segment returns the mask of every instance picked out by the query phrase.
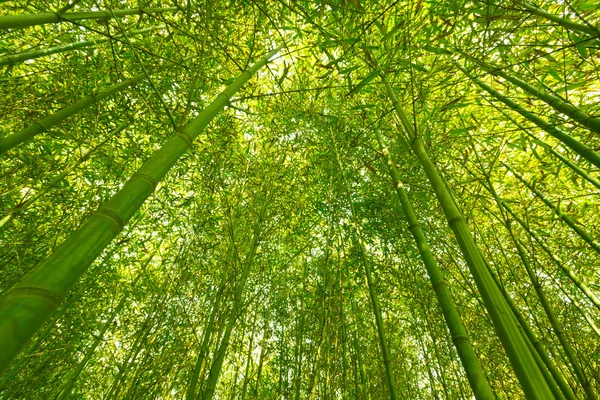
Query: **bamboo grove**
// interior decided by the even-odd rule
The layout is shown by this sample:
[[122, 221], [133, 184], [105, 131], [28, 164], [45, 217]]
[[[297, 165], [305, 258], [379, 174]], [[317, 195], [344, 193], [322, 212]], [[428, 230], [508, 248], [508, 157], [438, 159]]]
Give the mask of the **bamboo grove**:
[[286, 1], [43, 1], [0, 0], [0, 399], [594, 399], [600, 391], [600, 21], [600, 3], [594, 0], [528, 2], [520, 0]]

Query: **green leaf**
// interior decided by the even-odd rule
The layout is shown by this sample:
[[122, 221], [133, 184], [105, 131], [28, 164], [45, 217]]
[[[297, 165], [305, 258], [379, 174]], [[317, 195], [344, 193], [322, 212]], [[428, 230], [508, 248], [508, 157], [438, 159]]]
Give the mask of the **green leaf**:
[[354, 87], [347, 95], [348, 96], [352, 95], [357, 93], [374, 79], [379, 75], [379, 70], [376, 70], [372, 72]]

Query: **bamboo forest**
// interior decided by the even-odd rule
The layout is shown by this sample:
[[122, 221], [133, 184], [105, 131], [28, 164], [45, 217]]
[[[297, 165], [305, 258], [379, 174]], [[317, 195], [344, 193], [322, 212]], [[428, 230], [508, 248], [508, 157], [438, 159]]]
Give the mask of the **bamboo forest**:
[[0, 0], [0, 399], [244, 399], [301, 400], [332, 399], [597, 399], [600, 391], [600, 0]]

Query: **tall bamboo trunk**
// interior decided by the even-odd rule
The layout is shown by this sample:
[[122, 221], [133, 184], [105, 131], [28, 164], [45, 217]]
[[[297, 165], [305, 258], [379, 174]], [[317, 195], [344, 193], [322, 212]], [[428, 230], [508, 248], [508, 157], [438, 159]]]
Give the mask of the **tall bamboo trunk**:
[[49, 256], [4, 295], [0, 302], [0, 372], [2, 372], [44, 321], [62, 302], [67, 293], [102, 251], [122, 230], [125, 225], [154, 191], [157, 185], [177, 161], [191, 146], [193, 142], [218, 113], [223, 109], [233, 95], [251, 78], [254, 73], [268, 62], [282, 47], [278, 47], [244, 72], [232, 83], [205, 109], [192, 121], [179, 131], [158, 150], [133, 176], [116, 195], [107, 202]]
[[527, 397], [531, 399], [549, 400], [554, 397], [528, 346], [526, 341], [519, 331], [518, 324], [505, 300], [486, 267], [484, 261], [475, 244], [471, 233], [463, 217], [455, 203], [443, 180], [429, 156], [420, 137], [402, 108], [391, 86], [383, 74], [380, 74], [384, 83], [389, 97], [395, 108], [415, 154], [425, 171], [448, 222], [457, 240], [463, 255], [478, 288], [496, 331]]
[[376, 136], [382, 153], [386, 161], [395, 192], [401, 204], [406, 219], [426, 269], [451, 335], [453, 343], [456, 349], [476, 399], [488, 399], [492, 400], [495, 398], [487, 381], [485, 375], [473, 348], [467, 333], [444, 278], [430, 249], [426, 238], [419, 222], [415, 214], [406, 191], [395, 166], [391, 159], [389, 150], [384, 143], [380, 133], [376, 131]]

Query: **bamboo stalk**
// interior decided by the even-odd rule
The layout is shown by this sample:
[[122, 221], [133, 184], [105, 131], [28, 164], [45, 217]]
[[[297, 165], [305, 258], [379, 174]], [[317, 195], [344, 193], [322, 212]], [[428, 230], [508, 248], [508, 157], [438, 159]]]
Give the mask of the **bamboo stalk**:
[[[526, 222], [517, 215], [507, 203], [502, 200], [499, 196], [495, 195], [495, 190], [487, 185], [481, 185], [496, 198], [501, 207], [505, 209], [512, 217], [540, 246], [557, 267], [565, 273], [565, 274], [575, 285], [596, 307], [600, 312], [600, 299], [587, 287], [582, 278], [577, 275], [574, 271], [563, 263], [545, 244], [544, 240], [539, 237], [536, 233], [531, 230]], [[473, 177], [477, 177], [468, 167], [467, 170]]]
[[282, 47], [278, 47], [245, 71], [193, 120], [174, 135], [134, 174], [124, 187], [87, 220], [82, 226], [67, 239], [48, 257], [6, 293], [0, 301], [0, 372], [3, 371], [24, 345], [46, 319], [63, 301], [64, 297], [101, 252], [121, 231], [125, 225], [154, 191], [157, 185], [177, 161], [191, 146], [193, 142], [218, 113], [223, 109], [231, 97], [251, 78], [254, 73], [268, 62]]
[[260, 239], [261, 233], [261, 226], [266, 217], [266, 211], [270, 201], [266, 200], [259, 213], [259, 217], [255, 225], [252, 239], [248, 253], [244, 261], [242, 275], [236, 286], [233, 305], [226, 328], [216, 353], [216, 357], [210, 370], [205, 389], [202, 395], [202, 400], [212, 400], [220, 375], [223, 363], [230, 341], [231, 335], [234, 325], [241, 313], [242, 309], [245, 288], [254, 260]]
[[94, 20], [108, 20], [114, 18], [132, 15], [157, 14], [167, 12], [175, 12], [180, 9], [177, 7], [167, 7], [165, 8], [144, 8], [100, 11], [74, 12], [69, 12], [62, 14], [52, 12], [36, 14], [20, 15], [10, 15], [0, 17], [0, 29], [4, 29], [19, 28], [42, 25], [69, 21]]
[[[37, 135], [47, 131], [66, 119], [73, 116], [97, 102], [137, 84], [148, 77], [145, 73], [140, 73], [126, 80], [116, 84], [103, 91], [96, 94], [92, 94], [77, 102], [52, 114], [45, 117], [38, 121], [15, 133], [0, 140], [0, 155], [5, 153], [20, 144], [33, 138]], [[153, 70], [152, 74], [171, 68], [178, 64], [170, 62], [162, 66]], [[184, 62], [190, 59], [194, 57], [187, 57]]]
[[582, 157], [587, 160], [595, 166], [600, 168], [600, 155], [592, 149], [578, 141], [555, 126], [542, 118], [526, 110], [515, 102], [510, 99], [475, 77], [457, 62], [453, 63], [468, 77], [475, 83], [494, 97], [507, 105], [507, 106], [535, 124], [549, 134], [566, 145]]
[[[94, 46], [105, 43], [122, 36], [123, 35], [115, 35], [114, 37], [104, 38], [94, 41], [92, 40], [66, 44], [67, 45], [60, 45], [38, 50], [33, 50], [0, 56], [0, 66], [7, 65], [14, 65], [28, 60], [32, 60], [50, 55]], [[136, 30], [129, 33], [129, 35], [138, 35], [151, 32], [153, 28], [146, 28], [144, 29]]]
[[558, 207], [552, 203], [549, 199], [506, 163], [502, 161], [502, 165], [509, 171], [541, 200], [549, 208], [564, 222], [599, 254], [600, 254], [600, 246], [591, 236], [591, 235], [577, 225], [573, 219], [560, 211]]
[[577, 23], [566, 18], [561, 17], [557, 15], [546, 12], [525, 1], [516, 3], [523, 7], [532, 14], [543, 18], [556, 23], [561, 26], [566, 28], [569, 30], [581, 33], [583, 33], [592, 37], [600, 37], [600, 32], [597, 28], [590, 26], [582, 24]]
[[450, 226], [459, 244], [462, 253], [479, 290], [497, 333], [527, 397], [533, 399], [548, 399], [554, 397], [524, 338], [519, 331], [518, 324], [504, 298], [492, 278], [476, 245], [463, 216], [458, 209], [446, 185], [429, 156], [421, 139], [402, 108], [390, 84], [382, 72], [381, 77], [385, 85], [389, 97], [392, 102], [416, 156], [423, 167]]
[[544, 142], [535, 137], [530, 131], [518, 123], [515, 119], [510, 116], [503, 110], [498, 107], [494, 103], [490, 102], [494, 107], [516, 126], [524, 132], [531, 138], [536, 141], [534, 143], [540, 146], [550, 153], [577, 174], [597, 188], [600, 189], [600, 181], [593, 177], [581, 168], [576, 165], [568, 159], [555, 150], [550, 146]]
[[453, 342], [458, 354], [476, 399], [491, 399], [495, 398], [487, 381], [484, 372], [474, 351], [468, 335], [445, 280], [430, 249], [426, 238], [410, 202], [408, 195], [395, 166], [391, 159], [389, 150], [384, 143], [380, 133], [376, 130], [376, 137], [387, 164], [394, 188], [403, 210], [411, 232], [413, 236], [422, 260], [426, 267], [427, 272], [441, 308]]
[[350, 187], [346, 180], [343, 172], [344, 170], [336, 146], [334, 145], [335, 152], [338, 166], [342, 172], [342, 179], [344, 183], [348, 202], [350, 206], [352, 223], [353, 229], [356, 235], [362, 264], [365, 271], [369, 293], [375, 319], [383, 361], [391, 399], [395, 400], [399, 399], [397, 387], [391, 366], [391, 358], [385, 330], [383, 322], [377, 294], [372, 275], [371, 266], [367, 256], [367, 251], [364, 244], [364, 240], [362, 234], [357, 218], [355, 207], [350, 192]]
[[576, 122], [593, 132], [600, 134], [600, 118], [589, 115], [574, 105], [555, 96], [550, 94], [546, 94], [517, 77], [511, 75], [500, 69], [495, 69], [487, 66], [485, 67], [491, 74], [499, 76], [521, 88], [526, 92], [543, 101], [553, 108], [557, 111], [567, 116]]

